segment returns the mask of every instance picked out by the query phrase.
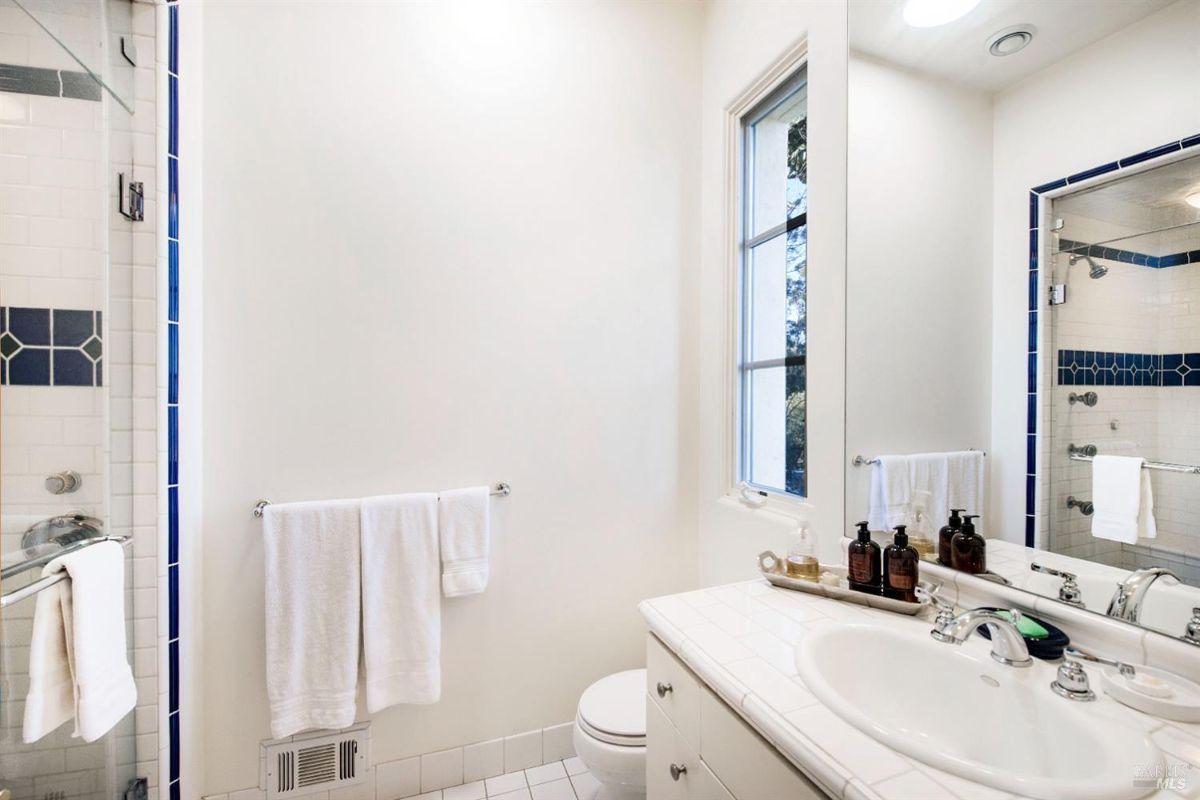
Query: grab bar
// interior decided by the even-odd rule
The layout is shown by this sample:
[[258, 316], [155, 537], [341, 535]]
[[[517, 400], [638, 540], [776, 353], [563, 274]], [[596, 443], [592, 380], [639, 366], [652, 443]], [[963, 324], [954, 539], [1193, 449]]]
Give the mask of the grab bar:
[[[867, 465], [872, 465], [880, 463], [880, 459], [877, 457], [867, 458], [861, 455], [855, 455], [851, 461], [852, 465], [857, 467]], [[979, 451], [986, 457], [988, 453], [985, 451]], [[969, 452], [975, 452], [975, 448], [971, 448]]]
[[[1166, 462], [1150, 461], [1143, 461], [1142, 466], [1143, 469], [1200, 475], [1200, 466]], [[1084, 455], [1078, 452], [1069, 453], [1069, 459], [1073, 461], [1088, 462], [1094, 461], [1095, 456]]]
[[[494, 496], [498, 496], [502, 497], [510, 495], [512, 490], [508, 483], [500, 482], [490, 489], [489, 495]], [[261, 518], [266, 507], [272, 503], [267, 499], [260, 499], [255, 505], [252, 513], [254, 517]]]
[[[132, 536], [106, 536], [86, 540], [66, 548], [48, 558], [41, 556], [13, 566], [21, 568], [9, 574], [18, 574], [34, 567], [43, 565], [62, 555], [80, 550], [92, 545], [112, 541], [117, 542], [126, 548], [132, 541]], [[34, 595], [43, 590], [68, 578], [69, 574], [64, 571], [42, 578], [10, 592], [0, 595], [0, 608], [6, 607]]]

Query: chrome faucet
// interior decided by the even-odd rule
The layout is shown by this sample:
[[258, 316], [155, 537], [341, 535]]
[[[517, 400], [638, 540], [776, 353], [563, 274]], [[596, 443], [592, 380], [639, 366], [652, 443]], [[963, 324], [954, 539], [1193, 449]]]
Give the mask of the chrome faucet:
[[1140, 609], [1146, 593], [1154, 582], [1161, 577], [1170, 578], [1179, 583], [1181, 578], [1169, 569], [1156, 567], [1134, 570], [1125, 580], [1119, 583], [1106, 612], [1108, 616], [1134, 623], [1138, 622]]
[[994, 660], [1009, 666], [1022, 668], [1031, 666], [1033, 662], [1023, 637], [1016, 627], [1021, 618], [1021, 612], [1015, 608], [1009, 611], [1013, 621], [1008, 620], [997, 612], [985, 609], [972, 609], [955, 617], [953, 604], [937, 596], [936, 589], [932, 592], [917, 592], [922, 598], [930, 600], [937, 610], [937, 616], [930, 636], [939, 642], [961, 645], [983, 625], [988, 625], [992, 643], [991, 655]]

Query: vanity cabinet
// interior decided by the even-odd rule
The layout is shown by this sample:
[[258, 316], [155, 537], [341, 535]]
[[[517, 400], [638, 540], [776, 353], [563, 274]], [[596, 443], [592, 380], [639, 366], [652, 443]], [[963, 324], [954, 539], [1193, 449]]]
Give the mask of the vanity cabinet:
[[777, 800], [785, 797], [791, 800], [825, 800], [828, 796], [781, 755], [705, 685], [653, 635], [647, 636], [647, 795], [649, 800]]

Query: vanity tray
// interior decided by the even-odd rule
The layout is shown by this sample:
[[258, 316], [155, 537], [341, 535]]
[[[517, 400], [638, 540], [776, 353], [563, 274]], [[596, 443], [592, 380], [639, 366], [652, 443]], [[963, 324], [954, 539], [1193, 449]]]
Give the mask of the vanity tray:
[[773, 585], [787, 589], [800, 591], [878, 609], [909, 615], [919, 614], [929, 603], [928, 599], [913, 603], [851, 590], [848, 586], [846, 568], [838, 565], [820, 564], [820, 573], [833, 573], [839, 577], [839, 585], [830, 585], [788, 576], [785, 571], [783, 560], [771, 551], [765, 551], [758, 556], [758, 564], [761, 574]]

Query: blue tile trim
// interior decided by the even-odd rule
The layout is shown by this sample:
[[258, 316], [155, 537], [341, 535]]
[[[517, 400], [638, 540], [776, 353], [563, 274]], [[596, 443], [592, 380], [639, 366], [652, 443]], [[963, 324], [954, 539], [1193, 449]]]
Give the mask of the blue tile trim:
[[1068, 184], [1073, 184], [1111, 172], [1118, 170], [1120, 166], [1118, 162], [1110, 162], [1069, 176], [1065, 179]]
[[[1036, 312], [1041, 308], [1042, 297], [1037, 266], [1038, 236], [1038, 200], [1040, 195], [1089, 178], [1120, 170], [1200, 144], [1200, 134], [1194, 134], [1069, 176], [1045, 182], [1031, 188], [1029, 202], [1029, 254], [1028, 305], [1030, 331], [1027, 418], [1027, 436], [1036, 441], [1038, 426], [1037, 365], [1038, 361]], [[1183, 364], [1196, 355], [1196, 371], [1163, 370], [1163, 357], [1132, 353], [1134, 361], [1129, 360], [1131, 354], [1121, 354], [1113, 365], [1122, 365], [1110, 370], [1113, 382], [1132, 378], [1136, 386], [1138, 380], [1175, 380], [1162, 377], [1169, 374], [1177, 376], [1182, 383], [1173, 385], [1200, 385], [1200, 354], [1182, 354]], [[1027, 442], [1027, 476], [1025, 542], [1028, 547], [1034, 546], [1036, 533], [1036, 505], [1037, 463], [1032, 464], [1028, 449], [1033, 446], [1032, 460], [1036, 462], [1036, 446]], [[1156, 257], [1113, 249], [1115, 260], [1159, 268], [1184, 263], [1200, 263], [1200, 250], [1186, 253], [1186, 261], [1177, 261], [1178, 254]], [[1057, 367], [1057, 375], [1061, 384], [1067, 372], [1061, 362]], [[1078, 379], [1080, 372], [1078, 366], [1071, 375], [1072, 380]], [[1110, 257], [1088, 253], [1094, 257]], [[1092, 377], [1100, 375], [1098, 368]]]
[[1066, 252], [1153, 268], [1165, 268], [1193, 263], [1200, 263], [1200, 250], [1156, 256], [1101, 245], [1089, 244], [1066, 239], [1059, 239], [1059, 252]]
[[180, 688], [182, 681], [180, 629], [181, 606], [180, 587], [180, 507], [181, 495], [179, 462], [180, 448], [180, 343], [182, 334], [180, 309], [179, 144], [179, 6], [173, 3], [168, 6], [168, 103], [167, 236], [168, 240], [167, 287], [167, 394], [168, 504], [167, 527], [168, 583], [167, 589], [168, 637], [168, 798], [178, 800], [182, 797], [181, 760]]
[[100, 365], [103, 352], [101, 313], [93, 310], [0, 307], [0, 385], [102, 387], [103, 374]]
[[1174, 354], [1150, 354], [1059, 349], [1057, 357], [1057, 384], [1068, 386], [1131, 386], [1135, 387], [1184, 386], [1200, 386], [1200, 353]]

